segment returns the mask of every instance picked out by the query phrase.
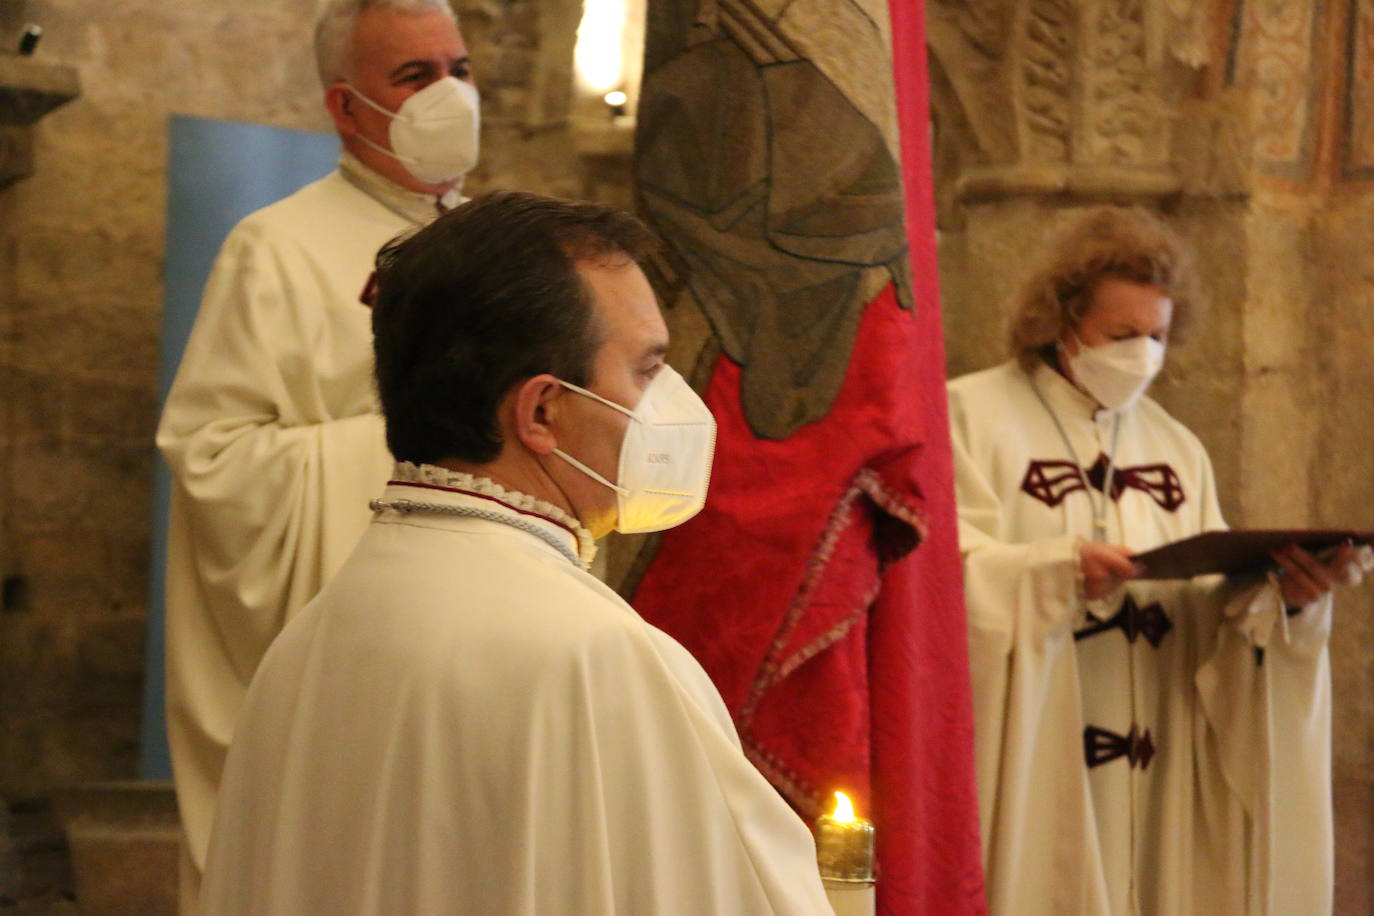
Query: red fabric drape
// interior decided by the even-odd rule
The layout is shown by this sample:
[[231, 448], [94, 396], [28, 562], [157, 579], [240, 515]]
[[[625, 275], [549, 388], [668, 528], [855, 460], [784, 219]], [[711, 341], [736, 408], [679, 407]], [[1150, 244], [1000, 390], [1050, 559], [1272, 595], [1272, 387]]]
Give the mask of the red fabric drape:
[[829, 414], [778, 442], [755, 437], [743, 417], [739, 367], [722, 356], [704, 395], [719, 421], [716, 467], [707, 507], [697, 518], [665, 535], [632, 600], [647, 619], [679, 639], [711, 675], [731, 710], [750, 758], [807, 818], [828, 807], [831, 790], [846, 789], [877, 826], [880, 912], [886, 916], [926, 913], [972, 914], [983, 911], [965, 622], [953, 498], [930, 177], [924, 36], [921, 3], [892, 0], [894, 62], [916, 309], [901, 309], [890, 286], [864, 309], [843, 387]]
[[[920, 913], [982, 913], [985, 909], [972, 749], [973, 728], [961, 562], [959, 558], [947, 405], [944, 389], [945, 357], [940, 314], [930, 136], [929, 93], [923, 0], [890, 0], [895, 88], [900, 127], [907, 224], [916, 297], [915, 391], [920, 397], [919, 413], [929, 441], [926, 466], [928, 537], [920, 549], [889, 574], [875, 614], [874, 653], [881, 657], [899, 656], [910, 646], [910, 670], [917, 684], [930, 685], [931, 691], [894, 689], [894, 697], [874, 701], [874, 755], [879, 760], [914, 759], [912, 790], [892, 792], [878, 817], [921, 825], [921, 829], [878, 842], [884, 861], [893, 863], [902, 886], [881, 898], [884, 916]], [[922, 625], [908, 631], [897, 618], [912, 607], [919, 608]]]

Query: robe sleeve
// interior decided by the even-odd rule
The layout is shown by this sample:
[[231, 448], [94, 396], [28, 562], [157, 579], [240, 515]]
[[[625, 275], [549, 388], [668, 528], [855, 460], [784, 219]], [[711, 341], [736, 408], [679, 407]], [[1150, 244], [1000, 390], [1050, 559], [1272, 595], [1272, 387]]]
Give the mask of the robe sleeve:
[[341, 333], [320, 272], [325, 270], [289, 242], [243, 225], [227, 241], [208, 282], [201, 310], [158, 429], [158, 444], [173, 473], [185, 531], [171, 534], [189, 556], [198, 594], [245, 683], [287, 617], [313, 596], [355, 543], [368, 519], [367, 499], [382, 489], [390, 464], [366, 366], [350, 370], [337, 355]]
[[[589, 639], [565, 676], [556, 676], [542, 693], [548, 705], [541, 745], [576, 749], [546, 760], [538, 811], [556, 858], [543, 859], [536, 839], [526, 878], [530, 891], [529, 912], [695, 914], [762, 916], [769, 914], [831, 914], [817, 872], [814, 846], [806, 826], [739, 751], [723, 707], [700, 668], [679, 646], [656, 645], [648, 632], [616, 628]], [[556, 836], [558, 830], [575, 831], [574, 836]], [[566, 850], [578, 850], [569, 862]]]
[[[1287, 618], [1276, 587], [1267, 582], [1199, 580], [1192, 611], [1216, 630], [1213, 639], [1201, 633], [1204, 650], [1195, 680], [1208, 734], [1201, 742], [1201, 752], [1220, 770], [1232, 799], [1203, 799], [1205, 807], [1216, 813], [1238, 805], [1247, 826], [1242, 840], [1251, 848], [1246, 891], [1252, 913], [1331, 912], [1333, 866], [1331, 795], [1331, 696], [1328, 648], [1333, 603], [1329, 595]], [[1210, 501], [1203, 531], [1225, 527], [1213, 493], [1211, 467], [1206, 467]], [[1255, 628], [1251, 617], [1264, 616], [1277, 625]]]

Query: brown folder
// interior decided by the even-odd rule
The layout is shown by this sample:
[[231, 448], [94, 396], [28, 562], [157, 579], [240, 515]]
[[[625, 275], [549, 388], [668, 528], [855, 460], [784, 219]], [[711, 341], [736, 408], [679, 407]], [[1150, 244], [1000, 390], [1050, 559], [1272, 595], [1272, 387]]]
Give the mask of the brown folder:
[[1238, 529], [1208, 532], [1170, 543], [1135, 556], [1134, 560], [1147, 568], [1141, 579], [1175, 579], [1215, 573], [1230, 574], [1258, 571], [1275, 564], [1270, 555], [1271, 550], [1296, 543], [1314, 554], [1349, 540], [1358, 543], [1374, 543], [1374, 532], [1338, 529]]

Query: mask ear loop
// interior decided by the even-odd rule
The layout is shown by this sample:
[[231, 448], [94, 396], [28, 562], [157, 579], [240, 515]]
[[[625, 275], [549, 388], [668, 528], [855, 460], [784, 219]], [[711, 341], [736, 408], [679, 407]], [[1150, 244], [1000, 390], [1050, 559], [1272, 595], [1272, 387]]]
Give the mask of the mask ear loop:
[[419, 164], [419, 160], [412, 157], [403, 156], [385, 148], [367, 138], [360, 133], [355, 135], [362, 142], [378, 152], [390, 157], [408, 166], [415, 166]]
[[[399, 121], [403, 123], [413, 123], [413, 120], [399, 113], [387, 110], [362, 93], [350, 84], [345, 83], [345, 87], [357, 97], [373, 109], [395, 121]], [[388, 156], [408, 166], [419, 166], [419, 160], [413, 157], [404, 156], [382, 146], [357, 133], [357, 138], [370, 147], [378, 152]], [[458, 117], [441, 119], [447, 121], [458, 120]]]
[[1071, 327], [1069, 329], [1069, 334], [1075, 344], [1077, 349], [1076, 353], [1070, 354], [1062, 337], [1056, 340], [1056, 344], [1060, 354], [1061, 361], [1067, 364], [1068, 360], [1082, 355], [1085, 350], [1090, 349], [1078, 336], [1075, 329]]
[[588, 476], [621, 495], [628, 495], [630, 491], [610, 481], [586, 465], [556, 447], [553, 453]]
[[[1081, 357], [1088, 348], [1077, 335], [1076, 330], [1071, 327], [1069, 333], [1077, 347], [1077, 353], [1070, 354], [1062, 337], [1056, 340], [1057, 353], [1060, 365], [1061, 372], [1073, 387], [1087, 395], [1092, 396], [1077, 378], [1073, 369], [1072, 360]], [[1070, 374], [1074, 375], [1071, 379]]]
[[[403, 156], [376, 143], [357, 132], [356, 138], [374, 150], [390, 157], [408, 166], [418, 165], [418, 160], [413, 157]], [[380, 113], [394, 120], [406, 120], [397, 113], [387, 110], [366, 96], [350, 84], [345, 83], [345, 87], [359, 99]]]
[[568, 389], [593, 399], [634, 419], [634, 411], [619, 404], [609, 400], [589, 390], [560, 379], [556, 379], [560, 385]]
[[[378, 112], [392, 119], [411, 124], [415, 123], [415, 118], [409, 115], [405, 115], [398, 111], [391, 111], [381, 106], [349, 83], [344, 83], [345, 87], [361, 100]], [[445, 118], [429, 118], [426, 122], [441, 123], [458, 120], [464, 116], [456, 115]], [[418, 95], [437, 83], [431, 83], [430, 85], [412, 95]], [[448, 77], [444, 79], [453, 79], [461, 85], [461, 81], [457, 81], [455, 77]]]
[[[586, 465], [556, 447], [553, 453], [588, 476], [606, 486], [621, 495], [628, 495], [630, 491], [610, 481]], [[605, 398], [591, 391], [571, 383], [557, 379], [561, 386], [590, 398], [616, 410], [637, 421], [632, 410]]]
[[355, 96], [369, 106], [380, 113], [394, 120], [398, 119], [405, 120], [398, 112], [391, 111], [383, 107], [368, 97], [355, 87], [349, 83], [344, 83], [345, 87]]

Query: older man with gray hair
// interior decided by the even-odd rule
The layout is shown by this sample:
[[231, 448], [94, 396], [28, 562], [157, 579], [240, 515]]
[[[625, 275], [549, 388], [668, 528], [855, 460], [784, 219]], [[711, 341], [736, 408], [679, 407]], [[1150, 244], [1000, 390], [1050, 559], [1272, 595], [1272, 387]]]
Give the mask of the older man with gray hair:
[[156, 440], [174, 475], [167, 573], [167, 708], [174, 773], [183, 826], [182, 907], [187, 913], [196, 900], [224, 758], [255, 668], [282, 625], [332, 577], [368, 523], [368, 500], [382, 492], [391, 464], [372, 386], [370, 313], [364, 292], [375, 255], [383, 244], [460, 202], [462, 181], [477, 159], [479, 114], [467, 51], [452, 11], [444, 0], [329, 0], [317, 21], [315, 49], [327, 107], [343, 146], [339, 166], [333, 173], [243, 220], [227, 237], [210, 276], [198, 318], [162, 416]]

